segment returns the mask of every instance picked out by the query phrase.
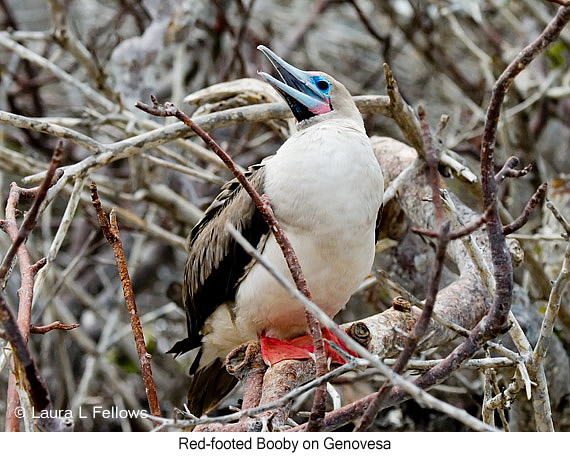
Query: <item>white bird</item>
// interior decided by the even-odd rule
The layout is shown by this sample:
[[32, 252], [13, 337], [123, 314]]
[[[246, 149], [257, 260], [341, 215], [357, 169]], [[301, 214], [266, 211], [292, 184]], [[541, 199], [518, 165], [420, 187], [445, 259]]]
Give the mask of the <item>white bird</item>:
[[[383, 197], [383, 177], [362, 120], [349, 92], [343, 85], [325, 73], [301, 71], [283, 60], [265, 46], [259, 46], [281, 76], [282, 82], [265, 73], [258, 73], [284, 97], [297, 120], [298, 131], [279, 148], [275, 155], [250, 168], [248, 178], [259, 193], [267, 195], [275, 215], [295, 250], [314, 302], [332, 317], [339, 312], [370, 271], [372, 265]], [[187, 312], [189, 338], [177, 343], [170, 351], [178, 354], [198, 348], [198, 353], [190, 370], [192, 377], [188, 398], [190, 411], [198, 416], [210, 409], [234, 387], [237, 381], [224, 370], [224, 358], [235, 346], [259, 337], [263, 345], [264, 340], [296, 338], [307, 332], [304, 309], [260, 264], [254, 263], [225, 229], [227, 222], [233, 224], [284, 277], [291, 277], [279, 246], [244, 189], [234, 180], [227, 184], [189, 235], [189, 255], [184, 275], [183, 299]], [[278, 345], [272, 344], [263, 354], [268, 363], [281, 358]]]

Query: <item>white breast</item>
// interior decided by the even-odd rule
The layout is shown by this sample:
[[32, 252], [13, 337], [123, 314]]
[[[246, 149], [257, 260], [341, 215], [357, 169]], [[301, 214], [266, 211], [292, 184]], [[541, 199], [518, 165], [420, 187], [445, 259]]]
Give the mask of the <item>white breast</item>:
[[[351, 295], [370, 271], [373, 260], [375, 223], [383, 194], [383, 181], [381, 171], [366, 134], [352, 123], [330, 120], [301, 131], [289, 139], [266, 165], [266, 181], [264, 190], [298, 257], [314, 301], [332, 317], [346, 304]], [[265, 329], [268, 335], [281, 338], [293, 337], [305, 331], [305, 318], [303, 309], [260, 265], [256, 265], [239, 288], [236, 298], [237, 317], [247, 322], [258, 332]], [[275, 239], [270, 236], [263, 254], [287, 277], [291, 277]]]
[[[338, 313], [369, 272], [374, 258], [375, 224], [383, 195], [383, 177], [369, 140], [362, 128], [350, 122], [328, 120], [301, 131], [290, 138], [266, 164], [264, 192], [269, 197], [276, 216], [284, 229], [297, 255], [314, 301], [331, 317]], [[207, 342], [216, 345], [210, 350], [229, 350], [240, 343], [255, 338], [264, 330], [269, 337], [291, 338], [306, 332], [306, 321], [302, 305], [288, 294], [262, 266], [256, 264], [238, 288], [234, 307], [235, 321], [225, 306], [220, 307], [211, 318], [212, 333], [206, 336]], [[263, 256], [286, 277], [290, 278], [290, 273], [273, 236], [269, 236], [263, 251]]]

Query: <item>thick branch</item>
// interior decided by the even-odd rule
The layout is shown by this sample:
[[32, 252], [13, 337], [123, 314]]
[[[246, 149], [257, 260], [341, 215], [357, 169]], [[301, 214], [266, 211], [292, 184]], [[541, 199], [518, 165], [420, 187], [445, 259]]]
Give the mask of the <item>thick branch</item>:
[[[420, 377], [415, 383], [423, 389], [446, 377], [467, 359], [472, 356], [481, 344], [504, 331], [510, 308], [513, 286], [511, 261], [499, 217], [497, 199], [497, 182], [494, 175], [494, 150], [500, 111], [505, 94], [517, 75], [558, 36], [570, 18], [570, 8], [560, 8], [555, 17], [535, 41], [528, 45], [507, 68], [495, 83], [487, 112], [481, 155], [481, 172], [484, 207], [493, 207], [486, 222], [486, 227], [490, 246], [495, 282], [495, 292], [494, 301], [488, 314], [475, 328], [468, 339], [458, 347], [438, 366]], [[394, 398], [401, 396], [401, 393], [395, 393]]]
[[[431, 271], [426, 300], [421, 313], [406, 341], [404, 348], [398, 357], [393, 367], [393, 371], [397, 374], [401, 373], [414, 353], [420, 340], [425, 334], [432, 316], [442, 271], [445, 254], [449, 241], [450, 223], [443, 224], [443, 211], [440, 190], [440, 179], [437, 167], [438, 161], [429, 127], [425, 119], [425, 112], [421, 106], [418, 110], [420, 121], [425, 161], [428, 167], [428, 179], [431, 189], [435, 220], [438, 231], [438, 240], [435, 257]], [[385, 381], [374, 399], [370, 404], [355, 431], [363, 431], [370, 427], [381, 408], [383, 399], [388, 391], [389, 382]]]

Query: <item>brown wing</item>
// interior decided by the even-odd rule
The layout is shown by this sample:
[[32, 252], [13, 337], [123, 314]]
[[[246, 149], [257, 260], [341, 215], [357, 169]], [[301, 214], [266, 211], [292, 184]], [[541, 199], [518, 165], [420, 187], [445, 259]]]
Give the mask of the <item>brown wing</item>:
[[198, 417], [208, 412], [212, 409], [237, 385], [238, 379], [228, 373], [224, 366], [224, 362], [218, 358], [212, 363], [197, 370], [195, 374], [191, 377], [190, 385], [187, 393], [188, 407], [191, 413]]
[[[222, 187], [221, 192], [206, 211], [204, 216], [192, 230], [188, 239], [188, 258], [185, 269], [182, 296], [187, 315], [188, 329], [188, 338], [176, 343], [169, 352], [178, 355], [200, 346], [201, 340], [200, 332], [205, 322], [218, 306], [235, 298], [236, 286], [251, 258], [235, 241], [225, 228], [228, 222], [237, 228], [252, 245], [257, 245], [262, 236], [268, 232], [268, 227], [259, 213], [250, 197], [235, 178]], [[264, 163], [250, 167], [246, 174], [251, 184], [259, 193], [263, 193], [264, 171]], [[199, 355], [191, 367], [191, 374], [196, 370], [199, 360]]]

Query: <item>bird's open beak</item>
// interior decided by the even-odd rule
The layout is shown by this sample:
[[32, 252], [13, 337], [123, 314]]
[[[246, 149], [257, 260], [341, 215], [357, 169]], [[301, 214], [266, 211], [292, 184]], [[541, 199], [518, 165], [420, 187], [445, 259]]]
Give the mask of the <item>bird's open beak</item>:
[[265, 46], [260, 45], [256, 48], [261, 51], [271, 62], [278, 72], [282, 79], [282, 82], [264, 72], [257, 73], [276, 89], [285, 99], [298, 121], [304, 120], [315, 115], [322, 114], [331, 111], [331, 106], [329, 98], [318, 89], [313, 78], [313, 74], [298, 69], [285, 61]]

